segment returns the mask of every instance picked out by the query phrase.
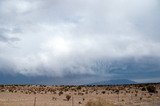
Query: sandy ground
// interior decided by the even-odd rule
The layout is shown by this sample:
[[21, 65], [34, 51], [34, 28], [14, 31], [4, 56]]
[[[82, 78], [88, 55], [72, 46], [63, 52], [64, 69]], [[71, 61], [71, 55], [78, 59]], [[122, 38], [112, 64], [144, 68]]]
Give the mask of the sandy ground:
[[[1, 92], [0, 95], [0, 106], [85, 106], [85, 105], [88, 101], [93, 100], [102, 99], [109, 103], [119, 106], [160, 106], [160, 94], [159, 85], [157, 88], [158, 93], [149, 93], [146, 91], [142, 91], [142, 90], [138, 88], [134, 89], [136, 88], [127, 87], [128, 91], [126, 93], [126, 90], [121, 90], [117, 93], [118, 92], [112, 92], [115, 90], [108, 90], [104, 87], [82, 87], [81, 90], [73, 91], [69, 90], [67, 91], [63, 91], [63, 94], [59, 95], [60, 90], [56, 88], [56, 93], [53, 93], [55, 94], [49, 92], [45, 93], [33, 93], [27, 94], [23, 92], [10, 92], [6, 90], [5, 92]], [[69, 101], [66, 99], [66, 95], [70, 95], [71, 97]], [[105, 91], [105, 93], [101, 93], [104, 91]], [[87, 94], [86, 92], [87, 90]]]

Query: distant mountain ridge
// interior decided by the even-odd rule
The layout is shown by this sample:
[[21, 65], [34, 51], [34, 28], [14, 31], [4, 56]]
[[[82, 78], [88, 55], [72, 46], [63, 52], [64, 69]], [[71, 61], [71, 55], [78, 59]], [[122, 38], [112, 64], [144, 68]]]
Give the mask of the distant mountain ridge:
[[89, 84], [87, 85], [118, 85], [131, 84], [137, 84], [137, 82], [131, 80], [125, 79], [113, 79], [115, 80], [110, 80], [97, 82]]

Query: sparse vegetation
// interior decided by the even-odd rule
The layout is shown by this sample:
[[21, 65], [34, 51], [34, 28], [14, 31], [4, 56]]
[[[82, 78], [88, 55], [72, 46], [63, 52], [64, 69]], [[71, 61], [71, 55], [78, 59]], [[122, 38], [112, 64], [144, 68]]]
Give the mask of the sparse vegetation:
[[[105, 86], [57, 86], [53, 86], [33, 85], [0, 85], [0, 98], [3, 97], [0, 101], [0, 106], [6, 106], [13, 105], [10, 103], [14, 103], [14, 105], [12, 106], [24, 106], [23, 104], [29, 105], [33, 105], [34, 99], [36, 96], [36, 105], [49, 106], [49, 105], [62, 106], [71, 106], [71, 102], [75, 106], [108, 106], [121, 105], [128, 106], [130, 102], [134, 105], [141, 105], [141, 103], [148, 104], [154, 99], [154, 101], [157, 105], [157, 102], [159, 103], [158, 105], [160, 105], [160, 96], [159, 92], [160, 84], [142, 84], [138, 85], [133, 85]], [[70, 102], [65, 102], [68, 101]], [[136, 104], [133, 103], [135, 102]]]

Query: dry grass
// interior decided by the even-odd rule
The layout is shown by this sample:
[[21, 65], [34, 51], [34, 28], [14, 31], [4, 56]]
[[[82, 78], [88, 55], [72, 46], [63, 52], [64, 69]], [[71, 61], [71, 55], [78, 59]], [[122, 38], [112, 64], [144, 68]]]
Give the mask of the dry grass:
[[89, 100], [86, 104], [85, 106], [116, 106], [112, 103], [109, 103], [104, 100], [105, 99], [99, 98], [95, 100]]

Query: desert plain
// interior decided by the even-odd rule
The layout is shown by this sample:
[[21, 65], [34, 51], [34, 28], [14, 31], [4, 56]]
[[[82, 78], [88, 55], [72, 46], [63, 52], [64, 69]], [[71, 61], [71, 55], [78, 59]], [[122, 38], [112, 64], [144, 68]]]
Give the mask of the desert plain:
[[96, 85], [98, 86], [90, 85], [69, 86], [67, 85], [56, 86], [36, 85], [0, 85], [0, 106], [160, 106], [160, 83], [151, 83], [149, 84], [140, 84], [120, 85]]

